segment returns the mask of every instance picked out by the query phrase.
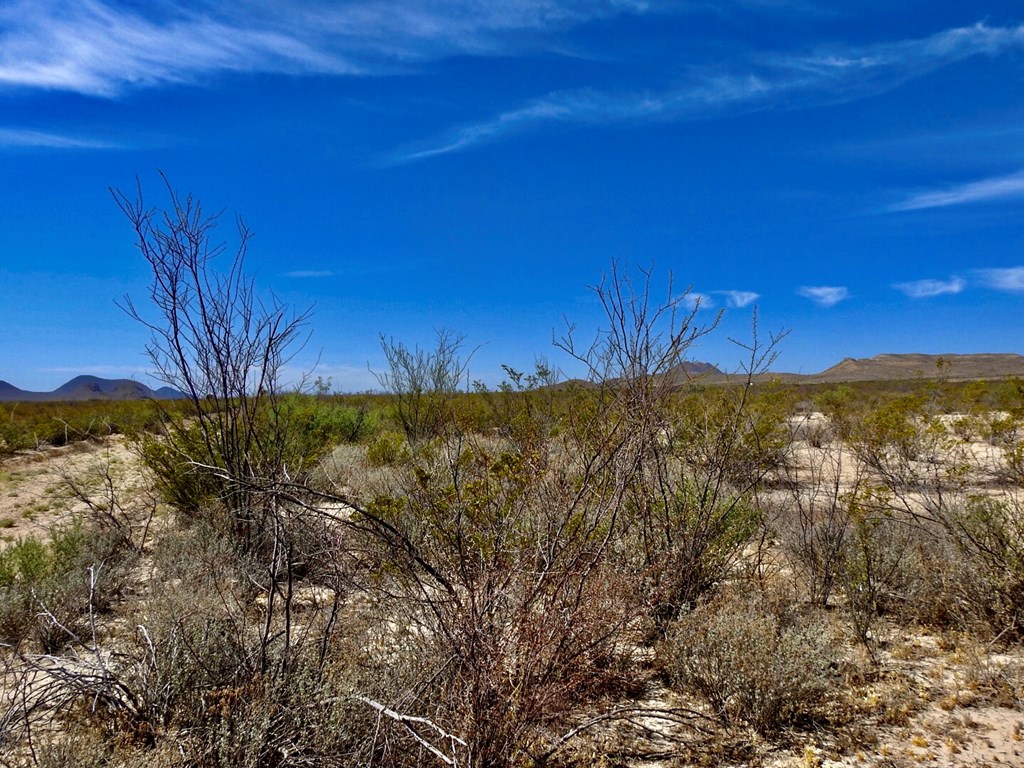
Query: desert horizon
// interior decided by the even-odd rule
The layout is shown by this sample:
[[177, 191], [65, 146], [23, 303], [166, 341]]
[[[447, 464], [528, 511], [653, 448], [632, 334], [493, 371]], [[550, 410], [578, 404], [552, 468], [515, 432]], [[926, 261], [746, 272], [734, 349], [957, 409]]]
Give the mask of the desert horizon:
[[823, 0], [159, 0], [0, 0], [0, 768], [970, 768], [1024, 765], [1024, 103], [1024, 6], [1017, 0], [942, 2]]

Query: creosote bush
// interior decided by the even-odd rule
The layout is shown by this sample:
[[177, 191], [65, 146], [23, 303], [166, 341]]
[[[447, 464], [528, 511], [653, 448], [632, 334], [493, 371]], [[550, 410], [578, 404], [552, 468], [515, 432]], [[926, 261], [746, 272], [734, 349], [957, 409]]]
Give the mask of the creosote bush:
[[542, 736], [549, 728], [570, 728], [571, 716], [583, 701], [628, 682], [630, 654], [618, 644], [627, 636], [627, 622], [638, 614], [634, 582], [615, 572], [607, 552], [616, 536], [616, 498], [579, 493], [587, 470], [561, 452], [525, 453], [501, 448], [501, 441], [462, 437], [443, 440], [433, 452], [418, 452], [392, 494], [378, 496], [367, 506], [367, 513], [394, 532], [378, 539], [380, 561], [388, 562], [388, 614], [406, 630], [394, 642], [416, 651], [424, 681], [410, 703], [418, 712], [433, 711], [436, 722], [471, 745], [462, 756], [470, 765], [510, 765], [538, 760], [546, 748]]

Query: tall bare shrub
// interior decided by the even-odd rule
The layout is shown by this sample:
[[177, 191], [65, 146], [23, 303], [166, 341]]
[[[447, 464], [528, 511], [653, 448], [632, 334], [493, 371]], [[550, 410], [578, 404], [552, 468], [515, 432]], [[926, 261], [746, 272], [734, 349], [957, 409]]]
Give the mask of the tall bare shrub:
[[229, 488], [223, 478], [266, 478], [300, 471], [301, 458], [287, 452], [288, 416], [280, 401], [282, 369], [301, 344], [309, 311], [295, 313], [275, 299], [258, 296], [252, 278], [245, 273], [245, 259], [250, 233], [240, 218], [236, 221], [238, 244], [233, 254], [214, 238], [219, 216], [205, 214], [200, 203], [190, 195], [180, 196], [164, 177], [168, 200], [166, 210], [151, 209], [144, 201], [141, 186], [134, 198], [114, 189], [113, 197], [135, 231], [136, 245], [151, 269], [148, 309], [126, 296], [122, 305], [128, 314], [151, 331], [147, 352], [157, 378], [183, 393], [191, 406], [187, 411], [164, 408], [165, 435], [162, 441], [143, 440], [143, 452], [164, 490], [181, 506], [194, 513], [213, 495], [226, 505], [242, 538], [247, 540], [263, 524], [261, 503], [236, 485]]

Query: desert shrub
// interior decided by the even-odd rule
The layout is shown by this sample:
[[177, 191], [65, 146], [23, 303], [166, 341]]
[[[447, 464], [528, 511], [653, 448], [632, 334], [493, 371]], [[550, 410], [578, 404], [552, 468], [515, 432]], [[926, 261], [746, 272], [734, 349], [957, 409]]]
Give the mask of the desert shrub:
[[857, 411], [863, 402], [849, 385], [839, 384], [827, 388], [815, 394], [813, 400], [815, 407], [827, 417], [832, 431], [838, 438], [845, 439], [849, 437], [851, 425], [856, 421]]
[[[269, 479], [279, 475], [294, 480], [302, 480], [335, 445], [361, 439], [375, 429], [376, 418], [369, 411], [310, 396], [291, 395], [281, 397], [275, 405], [263, 404], [249, 412], [246, 442], [250, 444], [248, 475], [255, 480]], [[237, 429], [229, 423], [208, 424], [192, 418], [166, 423], [161, 435], [146, 432], [135, 435], [136, 445], [164, 498], [187, 515], [196, 515], [215, 500], [237, 512], [239, 503], [238, 488], [228, 481], [229, 465], [238, 462], [238, 457], [228, 461], [217, 445], [232, 438], [220, 436], [220, 431]]]
[[[143, 457], [162, 485], [187, 513], [203, 508], [210, 489], [215, 488], [217, 502], [225, 509], [242, 548], [262, 546], [273, 515], [268, 497], [250, 490], [252, 483], [299, 479], [306, 459], [302, 434], [290, 434], [289, 402], [281, 387], [281, 371], [301, 344], [310, 311], [294, 313], [274, 298], [261, 299], [244, 267], [250, 233], [238, 218], [238, 247], [223, 269], [216, 267], [226, 248], [212, 239], [219, 216], [204, 216], [201, 204], [190, 196], [178, 195], [164, 177], [168, 198], [167, 210], [158, 211], [145, 204], [140, 191], [134, 198], [114, 190], [114, 199], [134, 230], [138, 249], [150, 268], [149, 308], [141, 308], [126, 296], [121, 307], [151, 333], [147, 352], [156, 377], [184, 394], [184, 404], [156, 408], [164, 425], [164, 450], [143, 444]], [[298, 456], [288, 450], [301, 445]], [[189, 499], [188, 491], [200, 495]]]
[[327, 397], [298, 394], [290, 394], [282, 399], [277, 417], [285, 423], [280, 431], [289, 442], [285, 448], [286, 462], [293, 466], [295, 472], [302, 473], [333, 447], [343, 442], [356, 442], [373, 433], [376, 429], [381, 415], [365, 406], [349, 406]]
[[841, 444], [830, 443], [809, 456], [801, 467], [787, 465], [782, 472], [786, 494], [777, 504], [772, 524], [797, 579], [803, 585], [811, 602], [826, 607], [841, 575], [851, 527], [850, 506], [856, 496], [862, 480], [857, 466], [851, 468], [852, 458]]
[[711, 388], [692, 393], [681, 399], [675, 407], [672, 424], [673, 452], [700, 474], [722, 479], [734, 487], [742, 489], [752, 488], [771, 470], [781, 465], [790, 440], [786, 419], [795, 408], [795, 394], [782, 386], [763, 385], [755, 390], [748, 382], [735, 386]]
[[380, 341], [386, 362], [386, 370], [376, 375], [382, 389], [391, 396], [396, 419], [408, 440], [413, 443], [440, 436], [457, 427], [454, 402], [465, 377], [469, 360], [463, 357], [464, 338], [445, 330], [436, 332], [436, 346], [428, 351], [418, 346], [410, 348], [403, 343], [381, 335]]
[[[920, 483], [924, 478], [920, 476], [918, 463], [930, 464], [933, 472], [941, 468], [955, 471], [960, 468], [948, 466], [950, 455], [960, 449], [959, 441], [951, 434], [942, 420], [936, 417], [935, 406], [923, 395], [919, 393], [892, 398], [866, 413], [861, 420], [852, 426], [850, 444], [853, 451], [863, 463], [882, 476], [884, 482], [895, 492], [901, 483], [905, 488]], [[947, 473], [946, 481], [953, 476]]]
[[785, 610], [770, 610], [756, 599], [724, 596], [702, 606], [676, 623], [661, 649], [662, 659], [675, 685], [701, 694], [724, 725], [747, 723], [766, 736], [782, 726], [806, 724], [819, 714], [836, 682], [834, 669], [836, 657], [835, 641], [827, 625], [813, 614], [805, 615]]
[[192, 733], [196, 736], [186, 749], [190, 764], [202, 768], [282, 768], [312, 764], [342, 766], [364, 765], [367, 754], [372, 755], [373, 710], [361, 711], [356, 702], [338, 695], [336, 681], [326, 678], [314, 669], [300, 667], [284, 678], [251, 680], [240, 686], [212, 691], [210, 697], [211, 708]]
[[615, 494], [580, 492], [582, 483], [600, 483], [586, 476], [576, 457], [547, 446], [548, 453], [523, 454], [510, 447], [465, 437], [439, 441], [434, 452], [417, 452], [391, 492], [377, 497], [357, 521], [361, 527], [375, 526], [381, 577], [380, 592], [392, 624], [400, 628], [387, 645], [415, 650], [420, 665], [414, 697], [406, 699], [405, 712], [430, 718], [447, 732], [466, 740], [473, 765], [502, 766], [529, 762], [551, 734], [564, 727], [582, 703], [628, 678], [624, 639], [631, 618], [641, 610], [633, 581], [615, 570], [607, 553], [617, 532]]
[[[110, 763], [123, 764], [142, 747], [162, 756], [173, 743], [174, 763], [198, 766], [284, 766], [365, 764], [351, 755], [365, 755], [372, 738], [374, 711], [351, 699], [350, 660], [356, 655], [336, 650], [337, 595], [300, 606], [293, 594], [301, 589], [293, 579], [284, 586], [271, 572], [275, 562], [260, 562], [254, 552], [239, 552], [230, 533], [197, 524], [162, 533], [154, 548], [154, 574], [146, 598], [128, 618], [129, 631], [117, 639], [117, 664], [107, 663], [109, 635], [81, 640], [88, 653], [77, 654], [78, 664], [54, 677], [50, 695], [80, 735], [91, 732], [99, 738], [70, 738], [54, 746], [55, 754], [104, 754]], [[353, 635], [360, 623], [350, 618]]]
[[39, 768], [63, 768], [68, 765], [77, 768], [103, 768], [109, 765], [114, 753], [113, 745], [102, 734], [90, 729], [78, 726], [70, 729], [66, 729], [64, 733], [51, 735], [47, 738], [41, 738], [37, 748], [35, 765]]
[[958, 549], [960, 555], [973, 564], [986, 587], [988, 598], [980, 607], [994, 631], [1010, 636], [1020, 636], [1024, 629], [1024, 509], [1016, 496], [999, 499], [986, 496], [971, 496], [961, 504], [949, 508], [942, 520]]
[[566, 399], [555, 387], [558, 375], [545, 361], [537, 361], [533, 373], [525, 373], [506, 365], [502, 366], [506, 376], [495, 391], [490, 391], [480, 383], [476, 384], [477, 393], [486, 403], [489, 417], [487, 423], [496, 431], [521, 448], [528, 450], [554, 434], [561, 419], [560, 407]]
[[[684, 473], [652, 495], [633, 495], [627, 507], [627, 556], [639, 559], [638, 567], [647, 574], [647, 597], [658, 633], [663, 632], [670, 622], [694, 605], [711, 590], [733, 576], [746, 546], [761, 523], [761, 516], [749, 495], [723, 488], [709, 492], [707, 483]], [[647, 505], [642, 511], [635, 508], [639, 502]]]
[[123, 587], [133, 556], [124, 539], [105, 529], [85, 525], [80, 518], [68, 524], [52, 528], [46, 541], [32, 537], [20, 539], [0, 552], [0, 641], [15, 645], [32, 638], [48, 653], [59, 650], [86, 632], [88, 613], [108, 611], [112, 601]]
[[876, 638], [871, 633], [878, 616], [897, 611], [907, 599], [911, 562], [908, 545], [913, 529], [909, 522], [897, 517], [883, 507], [880, 512], [872, 489], [863, 490], [852, 498], [849, 508], [850, 529], [846, 538], [840, 573], [840, 581], [845, 599], [845, 611], [857, 638], [870, 651]]
[[906, 545], [906, 595], [899, 605], [894, 606], [896, 616], [903, 621], [942, 630], [966, 631], [979, 636], [989, 636], [993, 634], [989, 621], [994, 590], [989, 585], [985, 574], [973, 558], [965, 557], [961, 547], [947, 531], [938, 524], [923, 522], [912, 530]]
[[409, 448], [402, 434], [392, 432], [382, 432], [367, 442], [366, 457], [368, 464], [372, 467], [393, 466], [409, 458]]
[[9, 414], [0, 412], [0, 455], [11, 454], [32, 447], [34, 442], [31, 432], [23, 423], [15, 420], [16, 407], [12, 407]]
[[164, 500], [189, 517], [196, 516], [224, 492], [224, 485], [210, 472], [196, 466], [191, 457], [200, 455], [207, 450], [205, 443], [206, 437], [201, 425], [191, 422], [168, 424], [162, 435], [144, 432], [134, 436], [136, 450], [152, 476], [156, 487]]
[[5, 549], [0, 551], [0, 586], [7, 587], [19, 581], [30, 583], [41, 581], [43, 577], [49, 573], [52, 559], [49, 551], [45, 544], [35, 537], [20, 538]]

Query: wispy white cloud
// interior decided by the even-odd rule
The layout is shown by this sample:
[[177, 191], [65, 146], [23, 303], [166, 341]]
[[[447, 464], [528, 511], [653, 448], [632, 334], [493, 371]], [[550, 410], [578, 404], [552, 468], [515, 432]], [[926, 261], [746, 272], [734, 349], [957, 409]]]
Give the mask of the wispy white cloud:
[[925, 192], [914, 195], [889, 207], [889, 212], [899, 212], [937, 208], [981, 202], [1024, 197], [1024, 170], [1008, 175], [988, 178], [939, 190]]
[[917, 299], [949, 294], [958, 294], [966, 288], [967, 281], [957, 275], [947, 280], [927, 279], [898, 283], [891, 286], [911, 298]]
[[284, 273], [284, 276], [290, 278], [323, 278], [333, 276], [335, 273], [329, 270], [297, 270]]
[[205, 74], [232, 71], [292, 71], [344, 72], [358, 69], [342, 57], [318, 49], [291, 33], [260, 25], [241, 25], [220, 13], [203, 13], [170, 3], [147, 6], [161, 11], [160, 15], [143, 15], [142, 6], [131, 7], [107, 0], [82, 0], [73, 4], [48, 0], [22, 0], [8, 5], [0, 14], [0, 85], [76, 92], [111, 98], [127, 88], [193, 82]]
[[749, 306], [760, 298], [760, 294], [751, 291], [735, 290], [721, 290], [714, 293], [726, 296], [726, 300], [727, 306], [734, 308], [743, 308]]
[[341, 4], [324, 0], [296, 0], [286, 3], [258, 0], [242, 3], [220, 0], [193, 3], [176, 0], [153, 3], [129, 3], [122, 0], [16, 0], [0, 5], [0, 86], [70, 91], [111, 98], [130, 88], [201, 82], [217, 73], [240, 72], [345, 74], [378, 73], [415, 62], [459, 54], [499, 54], [525, 42], [528, 33], [564, 28], [597, 17], [644, 12], [649, 5], [639, 0], [505, 0], [499, 4], [477, 0], [355, 0]]
[[690, 310], [705, 310], [715, 308], [715, 303], [710, 295], [706, 293], [692, 291], [688, 291], [683, 297], [683, 304]]
[[122, 148], [122, 145], [112, 142], [82, 137], [18, 128], [0, 128], [0, 149], [37, 148], [79, 150], [97, 150]]
[[592, 89], [557, 91], [478, 123], [458, 127], [443, 136], [400, 149], [388, 160], [397, 164], [445, 154], [545, 125], [627, 124], [644, 121], [685, 121], [765, 109], [794, 108], [849, 101], [878, 94], [935, 70], [978, 55], [994, 55], [1011, 49], [1024, 48], [1024, 27], [994, 27], [978, 24], [966, 27], [950, 29], [925, 38], [818, 51], [811, 54], [760, 56], [746, 72], [706, 72], [693, 75], [688, 82], [666, 90], [611, 93]]
[[820, 307], [829, 308], [848, 298], [849, 294], [848, 289], [843, 286], [802, 286], [797, 291], [798, 295], [811, 300]]
[[992, 289], [1011, 292], [1024, 292], [1024, 267], [1012, 267], [978, 270], [976, 273], [983, 284]]

